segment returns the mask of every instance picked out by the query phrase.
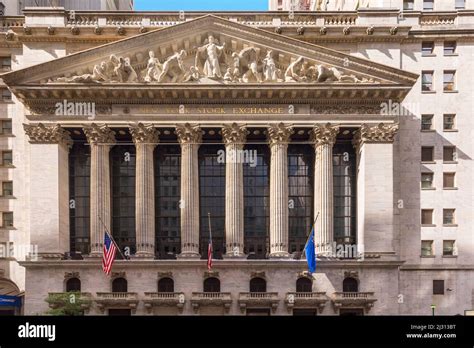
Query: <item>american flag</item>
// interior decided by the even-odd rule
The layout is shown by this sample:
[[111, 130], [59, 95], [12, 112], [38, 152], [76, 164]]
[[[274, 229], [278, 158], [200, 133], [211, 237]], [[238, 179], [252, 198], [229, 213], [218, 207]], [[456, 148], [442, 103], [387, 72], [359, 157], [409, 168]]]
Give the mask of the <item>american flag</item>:
[[212, 266], [212, 256], [213, 252], [212, 243], [212, 239], [209, 239], [208, 250], [208, 257], [207, 264], [208, 270], [211, 270]]
[[103, 271], [108, 275], [110, 275], [112, 267], [115, 257], [117, 249], [114, 242], [112, 240], [108, 233], [109, 232], [105, 232], [104, 237], [103, 261]]

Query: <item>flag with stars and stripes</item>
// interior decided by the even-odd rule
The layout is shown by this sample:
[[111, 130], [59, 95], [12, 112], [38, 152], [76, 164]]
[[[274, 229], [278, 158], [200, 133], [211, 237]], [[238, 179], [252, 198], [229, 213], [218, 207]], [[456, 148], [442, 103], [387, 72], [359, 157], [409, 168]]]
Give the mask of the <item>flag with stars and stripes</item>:
[[111, 237], [109, 236], [108, 232], [105, 232], [104, 237], [103, 259], [103, 270], [105, 274], [110, 275], [117, 250], [117, 248]]

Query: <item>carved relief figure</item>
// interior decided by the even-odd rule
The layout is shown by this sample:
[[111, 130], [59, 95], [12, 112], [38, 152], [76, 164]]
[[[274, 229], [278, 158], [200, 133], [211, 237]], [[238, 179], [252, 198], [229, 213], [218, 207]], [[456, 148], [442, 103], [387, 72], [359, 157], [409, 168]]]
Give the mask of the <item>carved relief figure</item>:
[[162, 71], [158, 78], [158, 82], [162, 82], [164, 78], [167, 74], [171, 76], [171, 82], [175, 82], [185, 78], [185, 74], [187, 73], [183, 60], [187, 55], [186, 51], [182, 50], [180, 52], [176, 53], [167, 59], [164, 63], [162, 67]]
[[92, 74], [86, 74], [75, 76], [69, 78], [65, 77], [61, 77], [57, 79], [58, 82], [62, 82], [85, 83], [90, 83], [107, 82], [109, 79], [106, 73], [107, 68], [106, 66], [106, 62], [101, 62], [100, 66], [98, 64], [94, 66]]
[[307, 65], [308, 65], [304, 58], [300, 56], [298, 59], [291, 63], [290, 64], [285, 72], [285, 81], [288, 82], [303, 82], [307, 80], [307, 78], [305, 75], [307, 71]]
[[356, 0], [356, 4], [355, 9], [357, 10], [359, 8], [368, 8], [369, 6], [370, 0]]
[[336, 0], [335, 10], [338, 11], [342, 11], [344, 7], [345, 3], [345, 0]]
[[263, 60], [263, 65], [264, 75], [265, 81], [272, 82], [278, 81], [279, 80], [278, 76], [279, 71], [276, 66], [276, 64], [273, 57], [273, 51], [269, 49], [266, 56]]
[[312, 8], [313, 12], [314, 10], [319, 11], [326, 11], [327, 9], [328, 0], [314, 0]]
[[147, 70], [145, 78], [146, 83], [147, 82], [158, 81], [159, 76], [163, 67], [159, 61], [155, 56], [155, 55], [154, 51], [149, 51], [149, 59], [147, 65]]
[[204, 75], [210, 78], [222, 78], [219, 59], [223, 52], [225, 47], [225, 43], [221, 46], [217, 45], [215, 38], [211, 34], [208, 38], [208, 43], [203, 46], [198, 48], [197, 51], [195, 61], [195, 66], [199, 68], [203, 64], [201, 63], [204, 59], [204, 65], [203, 69]]

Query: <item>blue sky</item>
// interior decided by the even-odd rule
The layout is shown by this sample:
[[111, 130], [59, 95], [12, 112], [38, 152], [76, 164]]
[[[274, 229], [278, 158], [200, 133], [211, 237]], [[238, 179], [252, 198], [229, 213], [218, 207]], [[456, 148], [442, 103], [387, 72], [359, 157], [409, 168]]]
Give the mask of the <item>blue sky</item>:
[[134, 0], [135, 10], [138, 11], [178, 11], [182, 10], [187, 11], [243, 11], [261, 10], [263, 11], [268, 10], [268, 0]]

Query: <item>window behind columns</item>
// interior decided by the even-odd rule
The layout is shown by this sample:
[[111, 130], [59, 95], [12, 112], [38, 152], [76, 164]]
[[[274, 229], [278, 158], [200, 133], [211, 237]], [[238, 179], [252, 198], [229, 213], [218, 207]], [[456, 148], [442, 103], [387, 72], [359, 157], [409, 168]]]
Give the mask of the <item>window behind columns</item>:
[[115, 145], [112, 149], [110, 155], [111, 159], [112, 187], [112, 233], [114, 238], [123, 253], [126, 247], [130, 248], [130, 254], [136, 253], [135, 208], [135, 179], [136, 161], [135, 163], [136, 154], [135, 145], [121, 144]]
[[211, 215], [212, 240], [213, 246], [213, 257], [219, 259], [225, 251], [225, 177], [225, 155], [222, 154], [225, 149], [224, 145], [210, 144], [202, 144], [199, 150], [200, 212], [200, 254], [203, 259], [207, 259], [209, 236], [209, 226], [208, 211]]
[[74, 144], [69, 154], [69, 188], [70, 210], [70, 247], [71, 253], [89, 254], [90, 248], [90, 157], [90, 147], [85, 143], [85, 139], [75, 139]]
[[161, 259], [173, 259], [181, 252], [180, 205], [181, 152], [180, 145], [169, 143], [177, 141], [175, 138], [166, 138], [166, 129], [160, 137], [160, 143], [155, 150], [155, 224], [156, 238], [155, 245], [157, 257]]
[[334, 228], [335, 240], [337, 244], [356, 244], [356, 156], [354, 148], [351, 144], [344, 141], [338, 141], [334, 147], [333, 151], [334, 201]]
[[251, 131], [244, 150], [253, 151], [248, 153], [256, 156], [256, 165], [249, 163], [245, 163], [243, 167], [244, 183], [244, 251], [248, 256], [249, 259], [266, 259], [269, 248], [269, 174], [270, 168], [269, 149], [268, 144], [255, 144], [255, 142], [263, 140], [252, 136], [255, 131]]
[[302, 252], [305, 245], [313, 223], [313, 176], [314, 148], [310, 145], [292, 145], [290, 144], [288, 148], [288, 175], [289, 197], [289, 253]]

